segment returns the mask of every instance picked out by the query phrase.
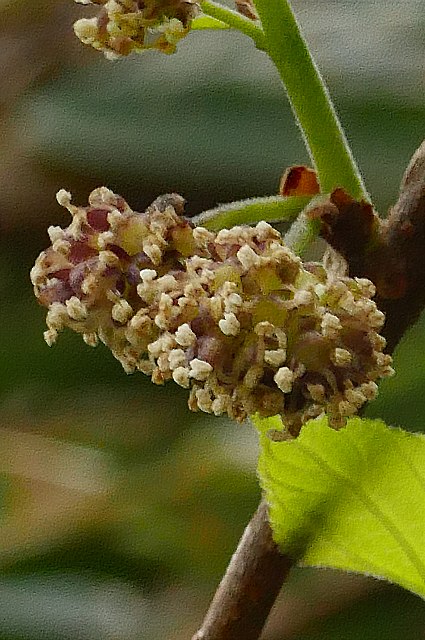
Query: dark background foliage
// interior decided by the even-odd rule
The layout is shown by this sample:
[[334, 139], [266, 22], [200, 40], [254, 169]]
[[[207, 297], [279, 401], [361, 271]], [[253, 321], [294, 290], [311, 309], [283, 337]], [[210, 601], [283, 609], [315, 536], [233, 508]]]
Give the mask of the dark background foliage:
[[[247, 40], [233, 33], [192, 33], [172, 58], [149, 53], [139, 58], [111, 63], [79, 44], [72, 36], [71, 22], [86, 10], [61, 0], [0, 0], [1, 47], [0, 282], [2, 313], [0, 385], [0, 640], [72, 639], [127, 640], [190, 637], [259, 498], [255, 472], [257, 445], [253, 429], [187, 411], [185, 393], [171, 385], [156, 389], [141, 375], [128, 377], [103, 346], [92, 350], [74, 335], [65, 334], [51, 351], [42, 340], [44, 313], [33, 298], [28, 273], [37, 254], [47, 245], [47, 224], [68, 224], [68, 215], [55, 204], [54, 192], [63, 187], [73, 192], [76, 202], [84, 203], [91, 188], [104, 184], [123, 195], [135, 209], [142, 209], [160, 192], [179, 191], [187, 200], [190, 214], [229, 200], [275, 193], [284, 167], [308, 160], [273, 66]], [[424, 14], [422, 0], [389, 1], [299, 0], [293, 3], [326, 78], [375, 203], [382, 214], [395, 201], [402, 171], [424, 135]], [[375, 580], [328, 571], [295, 570], [264, 634], [265, 640], [399, 639], [423, 637], [425, 615], [421, 600]], [[396, 352], [397, 377], [383, 384], [380, 396], [368, 413], [409, 429], [423, 430], [425, 410], [424, 321], [419, 322]]]

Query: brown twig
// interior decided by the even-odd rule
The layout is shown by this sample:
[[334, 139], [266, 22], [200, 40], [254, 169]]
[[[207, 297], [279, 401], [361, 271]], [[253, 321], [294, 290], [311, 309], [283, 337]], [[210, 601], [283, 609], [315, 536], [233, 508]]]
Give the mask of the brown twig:
[[263, 500], [246, 528], [211, 604], [200, 630], [194, 635], [192, 640], [256, 640], [260, 635], [269, 613], [292, 564], [291, 560], [280, 553], [272, 538], [271, 530], [268, 521], [266, 504]]
[[[425, 140], [414, 155], [403, 178], [399, 200], [391, 211], [387, 221], [383, 226], [383, 235], [385, 250], [381, 258], [380, 266], [385, 278], [386, 292], [378, 289], [377, 303], [386, 315], [385, 335], [388, 343], [388, 347], [392, 350], [410, 326], [414, 325], [425, 305], [425, 171]], [[392, 266], [391, 272], [385, 266], [385, 259]]]
[[[333, 248], [343, 255], [348, 263], [350, 276], [369, 277], [377, 287], [377, 304], [386, 314], [386, 322], [383, 332], [388, 344], [388, 351], [392, 352], [408, 328], [415, 322], [425, 304], [425, 140], [410, 161], [402, 182], [400, 197], [386, 221], [381, 221], [369, 203], [355, 201], [341, 190], [336, 190], [328, 200], [309, 214], [321, 221], [321, 234]], [[192, 640], [255, 640], [259, 638], [270, 611], [292, 564], [291, 558], [281, 554], [273, 541], [267, 514], [267, 505], [262, 501], [242, 537], [216, 593], [201, 627]]]

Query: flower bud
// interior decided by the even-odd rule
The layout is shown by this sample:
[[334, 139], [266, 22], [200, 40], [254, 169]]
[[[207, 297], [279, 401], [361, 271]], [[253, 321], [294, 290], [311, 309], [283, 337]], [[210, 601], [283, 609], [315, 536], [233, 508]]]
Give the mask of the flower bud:
[[84, 0], [83, 4], [92, 4], [101, 5], [98, 15], [92, 18], [78, 20], [74, 25], [75, 34], [85, 44], [91, 45], [95, 49], [103, 51], [106, 57], [114, 58], [149, 49], [157, 49], [167, 54], [174, 53], [178, 41], [187, 35], [190, 29], [191, 21], [196, 15], [199, 8], [195, 0], [123, 0]]
[[214, 233], [203, 228], [195, 228], [182, 216], [184, 199], [175, 194], [160, 197], [143, 213], [134, 212], [122, 198], [103, 187], [91, 193], [87, 207], [75, 207], [66, 191], [59, 192], [57, 200], [71, 212], [73, 219], [68, 228], [50, 227], [52, 245], [40, 255], [30, 275], [38, 300], [48, 308], [46, 340], [50, 345], [65, 326], [81, 334], [88, 345], [95, 345], [100, 338], [128, 372], [143, 371], [158, 385], [170, 379], [190, 390], [189, 407], [218, 415], [225, 414], [240, 422], [256, 412], [263, 417], [280, 414], [288, 431], [295, 436], [304, 422], [326, 412], [333, 427], [339, 427], [377, 393], [377, 380], [393, 373], [390, 356], [382, 353], [386, 341], [377, 333], [385, 320], [371, 299], [375, 289], [369, 281], [337, 276], [330, 268], [318, 263], [303, 263], [284, 243], [278, 231], [263, 221], [255, 227], [240, 226]]

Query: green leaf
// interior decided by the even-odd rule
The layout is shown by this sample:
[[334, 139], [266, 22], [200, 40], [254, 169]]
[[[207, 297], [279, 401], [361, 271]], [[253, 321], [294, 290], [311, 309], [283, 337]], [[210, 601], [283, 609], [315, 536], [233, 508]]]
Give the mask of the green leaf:
[[305, 565], [332, 567], [371, 575], [389, 580], [425, 597], [425, 437], [388, 427], [382, 421], [351, 418], [344, 429], [337, 431], [329, 428], [326, 417], [305, 424], [297, 440], [274, 442], [265, 433], [267, 428], [279, 428], [279, 422], [260, 421], [259, 428], [262, 448], [259, 464], [260, 480], [270, 506], [270, 519], [276, 541], [283, 551]]

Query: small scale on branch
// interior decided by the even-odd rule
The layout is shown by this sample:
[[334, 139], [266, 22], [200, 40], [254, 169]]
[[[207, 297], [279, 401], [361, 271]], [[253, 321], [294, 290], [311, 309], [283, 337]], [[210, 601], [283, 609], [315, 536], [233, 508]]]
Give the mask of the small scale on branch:
[[403, 178], [399, 198], [385, 220], [380, 219], [369, 203], [356, 201], [339, 189], [331, 194], [329, 201], [310, 211], [310, 216], [320, 221], [321, 226], [320, 235], [347, 261], [350, 277], [366, 277], [375, 284], [377, 291], [375, 301], [386, 317], [383, 333], [387, 340], [387, 351], [392, 352], [408, 328], [415, 323], [425, 305], [425, 263], [424, 259], [425, 233], [425, 140], [413, 156]]

